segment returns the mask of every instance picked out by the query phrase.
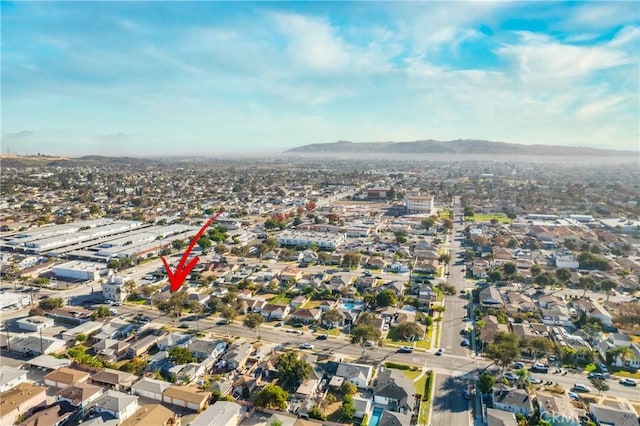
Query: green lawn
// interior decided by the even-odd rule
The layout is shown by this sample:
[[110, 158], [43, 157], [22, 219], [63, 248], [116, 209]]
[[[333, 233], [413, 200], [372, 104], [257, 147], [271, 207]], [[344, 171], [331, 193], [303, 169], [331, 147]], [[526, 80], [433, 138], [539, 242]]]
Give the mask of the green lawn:
[[465, 220], [471, 220], [477, 222], [488, 222], [495, 218], [501, 223], [505, 224], [509, 224], [513, 221], [501, 213], [493, 214], [480, 214], [476, 213], [473, 217], [465, 217]]
[[620, 369], [616, 367], [610, 367], [609, 369], [610, 373], [614, 374], [617, 376], [631, 378], [638, 380], [640, 380], [640, 371], [636, 371], [634, 372], [627, 370]]
[[317, 330], [313, 333], [319, 335], [323, 334], [327, 334], [331, 336], [340, 336], [341, 334], [341, 328], [337, 328], [325, 329], [321, 328], [315, 329]]
[[279, 294], [268, 301], [268, 303], [273, 305], [278, 304], [282, 304], [289, 305], [291, 301], [291, 298], [284, 295], [280, 296]]
[[[420, 405], [419, 411], [418, 422], [419, 425], [428, 425], [429, 421], [430, 409], [432, 401], [432, 397], [434, 382], [433, 378], [430, 382], [429, 389], [427, 389], [428, 397], [426, 401], [422, 401]], [[425, 383], [421, 380], [426, 380], [426, 376], [418, 382], [422, 382], [422, 389], [424, 389]]]
[[146, 304], [147, 300], [143, 299], [139, 300], [128, 301], [125, 303], [139, 305], [143, 305]]
[[407, 378], [413, 381], [415, 379], [422, 373], [421, 370], [413, 371], [409, 370], [405, 370], [404, 372], [403, 370], [403, 375]]
[[591, 372], [598, 370], [598, 367], [593, 363], [589, 363], [591, 364], [587, 364], [584, 368], [584, 371], [588, 373]]
[[310, 300], [306, 302], [302, 307], [307, 309], [316, 308], [323, 302], [319, 300]]

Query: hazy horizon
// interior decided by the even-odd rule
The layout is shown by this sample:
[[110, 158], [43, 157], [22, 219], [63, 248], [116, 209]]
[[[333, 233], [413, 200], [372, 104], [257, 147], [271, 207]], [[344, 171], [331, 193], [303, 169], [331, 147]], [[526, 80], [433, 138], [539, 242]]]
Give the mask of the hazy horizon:
[[637, 151], [640, 138], [640, 88], [637, 76], [640, 63], [640, 4], [626, 1], [530, 2], [2, 2], [2, 152], [15, 154], [148, 156], [153, 155], [271, 155], [304, 145], [345, 140], [357, 142], [476, 139], [510, 143], [572, 146]]

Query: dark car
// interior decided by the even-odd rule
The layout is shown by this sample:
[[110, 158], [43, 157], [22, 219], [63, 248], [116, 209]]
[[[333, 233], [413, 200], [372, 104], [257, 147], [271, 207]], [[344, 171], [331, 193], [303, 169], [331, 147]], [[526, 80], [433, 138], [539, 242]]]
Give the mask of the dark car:
[[328, 335], [326, 334], [321, 334], [323, 335], [319, 335], [315, 338], [318, 340], [326, 340], [328, 339]]

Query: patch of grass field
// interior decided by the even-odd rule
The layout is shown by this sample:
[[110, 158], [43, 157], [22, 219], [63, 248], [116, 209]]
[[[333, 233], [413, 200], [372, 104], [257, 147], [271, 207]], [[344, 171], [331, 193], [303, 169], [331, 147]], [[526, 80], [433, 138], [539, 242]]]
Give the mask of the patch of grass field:
[[584, 371], [588, 373], [591, 372], [598, 370], [598, 367], [593, 363], [589, 363], [591, 364], [587, 364], [584, 368]]
[[504, 215], [500, 213], [496, 214], [480, 214], [476, 213], [473, 217], [465, 217], [465, 220], [472, 220], [476, 222], [488, 222], [493, 219], [497, 219], [501, 223], [505, 224], [509, 224], [513, 221]]
[[610, 367], [609, 369], [610, 373], [614, 374], [617, 376], [631, 378], [638, 380], [640, 380], [640, 371], [632, 371], [616, 368], [618, 367]]
[[333, 336], [340, 336], [342, 332], [340, 328], [335, 328], [327, 329], [319, 328], [313, 333], [318, 335], [327, 334]]
[[[428, 397], [426, 401], [422, 401], [420, 405], [418, 419], [418, 425], [428, 425], [429, 423], [430, 407], [431, 409], [433, 391], [434, 381], [433, 377], [430, 382], [429, 387], [427, 390], [427, 395]], [[424, 390], [425, 383], [422, 383], [422, 389]], [[426, 380], [426, 375], [423, 379]]]
[[282, 304], [289, 305], [291, 301], [291, 298], [284, 295], [276, 295], [276, 296], [269, 300], [268, 303], [273, 305], [278, 304]]
[[307, 309], [316, 308], [323, 302], [319, 300], [309, 300], [302, 306]]
[[138, 300], [128, 301], [125, 303], [129, 304], [142, 305], [146, 304], [147, 300], [143, 299]]
[[444, 209], [446, 210], [439, 211], [439, 213], [438, 214], [441, 219], [451, 219], [451, 210], [449, 209]]

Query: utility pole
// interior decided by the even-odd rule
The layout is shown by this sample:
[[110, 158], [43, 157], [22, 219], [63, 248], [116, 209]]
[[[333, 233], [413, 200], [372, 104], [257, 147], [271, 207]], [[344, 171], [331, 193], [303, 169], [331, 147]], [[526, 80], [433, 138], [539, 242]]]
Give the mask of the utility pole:
[[42, 329], [41, 327], [40, 329], [40, 354], [44, 354], [43, 344]]
[[8, 320], [5, 320], [5, 329], [7, 337], [7, 347], [8, 351], [11, 351], [10, 344], [10, 337], [8, 325]]

